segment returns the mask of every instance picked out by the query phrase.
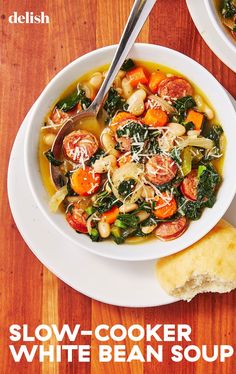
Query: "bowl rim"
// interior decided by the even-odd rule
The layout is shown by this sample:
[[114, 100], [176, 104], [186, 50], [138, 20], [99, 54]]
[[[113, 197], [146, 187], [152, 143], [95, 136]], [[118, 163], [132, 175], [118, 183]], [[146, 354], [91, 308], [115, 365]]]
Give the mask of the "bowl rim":
[[[61, 79], [66, 71], [73, 68], [78, 62], [81, 64], [88, 59], [90, 59], [100, 52], [109, 52], [115, 49], [116, 45], [110, 45], [90, 52], [78, 58], [67, 65], [53, 77], [51, 81], [46, 86], [33, 106], [28, 128], [26, 129], [24, 147], [24, 161], [27, 179], [30, 189], [37, 204], [49, 222], [51, 224], [56, 228], [58, 232], [72, 241], [75, 245], [85, 249], [97, 255], [116, 260], [133, 261], [143, 261], [152, 260], [172, 254], [176, 253], [195, 243], [198, 240], [208, 233], [221, 218], [228, 208], [231, 203], [236, 192], [236, 173], [234, 179], [234, 184], [226, 198], [222, 209], [214, 211], [213, 224], [203, 225], [208, 227], [205, 232], [198, 236], [196, 240], [188, 240], [184, 246], [183, 244], [179, 250], [179, 248], [168, 252], [161, 256], [157, 253], [151, 255], [145, 254], [133, 256], [129, 257], [123, 253], [118, 255], [100, 252], [97, 247], [85, 245], [66, 233], [63, 229], [59, 227], [53, 218], [51, 213], [45, 209], [41, 198], [37, 194], [33, 181], [31, 173], [31, 168], [29, 160], [30, 152], [30, 136], [32, 131], [33, 125], [32, 125], [35, 114], [43, 101], [47, 92], [55, 83]], [[135, 43], [134, 48], [143, 49], [141, 48], [159, 49], [159, 51], [165, 51], [168, 53], [173, 53], [185, 59], [186, 63], [189, 61], [207, 74], [214, 82], [218, 87], [228, 104], [234, 110], [233, 106], [228, 96], [223, 88], [210, 72], [207, 71], [204, 67], [194, 60], [187, 56], [173, 49], [148, 43]], [[131, 252], [132, 246], [129, 245], [129, 251]], [[65, 86], [69, 86], [70, 82]]]
[[225, 29], [225, 27], [222, 23], [213, 0], [204, 0], [207, 11], [210, 19], [214, 28], [226, 44], [230, 47], [232, 51], [236, 53], [236, 41], [235, 44], [233, 40], [230, 36]]

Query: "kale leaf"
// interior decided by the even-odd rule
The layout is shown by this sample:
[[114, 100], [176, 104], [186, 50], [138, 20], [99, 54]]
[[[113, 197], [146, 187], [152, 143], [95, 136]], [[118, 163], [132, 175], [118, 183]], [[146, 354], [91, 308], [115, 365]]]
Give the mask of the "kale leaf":
[[182, 177], [184, 176], [178, 176], [178, 175], [175, 177], [169, 182], [158, 186], [158, 190], [162, 192], [169, 191], [173, 190], [173, 194], [177, 195], [179, 194], [178, 190], [178, 186], [180, 185], [184, 178]]
[[121, 97], [117, 91], [112, 87], [109, 90], [107, 99], [106, 100], [104, 106], [105, 111], [106, 111], [109, 118], [112, 118], [118, 110], [126, 110], [128, 106], [125, 99]]
[[174, 101], [173, 105], [176, 110], [177, 110], [177, 114], [175, 113], [172, 118], [173, 121], [180, 123], [184, 122], [184, 118], [185, 119], [187, 115], [187, 111], [192, 108], [196, 106], [196, 103], [193, 97], [191, 96], [186, 96], [184, 97], [183, 97]]
[[232, 18], [235, 14], [236, 16], [236, 8], [232, 0], [223, 0], [222, 13], [223, 17], [226, 18]]
[[82, 109], [84, 109], [88, 108], [91, 103], [91, 99], [87, 98], [84, 90], [80, 87], [73, 92], [69, 95], [59, 101], [56, 105], [57, 108], [65, 112], [67, 112], [74, 108], [80, 102]]
[[149, 203], [145, 202], [147, 201], [138, 200], [137, 202], [138, 206], [138, 208], [134, 210], [131, 214], [135, 214], [139, 212], [140, 211], [146, 210], [144, 211], [148, 212], [151, 212], [152, 210], [152, 208]]
[[135, 64], [133, 60], [129, 58], [130, 59], [126, 59], [123, 63], [121, 67], [121, 70], [124, 71], [128, 71], [135, 67]]
[[101, 149], [98, 149], [96, 153], [88, 160], [86, 164], [89, 166], [92, 166], [95, 162], [95, 161], [99, 159], [103, 156], [105, 152]]
[[98, 193], [96, 197], [96, 201], [94, 202], [94, 206], [98, 208], [97, 209], [99, 213], [103, 213], [109, 210], [114, 206], [118, 206], [121, 205], [117, 200], [117, 198], [112, 194], [114, 193], [110, 193], [107, 191], [103, 191], [99, 193]]
[[203, 165], [199, 165], [198, 172], [199, 181], [198, 184], [198, 188], [197, 201], [191, 201], [187, 199], [182, 195], [177, 196], [177, 200], [179, 208], [180, 213], [184, 215], [191, 220], [199, 220], [205, 207], [212, 208], [216, 201], [216, 194], [217, 188], [221, 180], [220, 175], [216, 171], [211, 163]]
[[148, 129], [147, 126], [146, 126], [134, 121], [130, 121], [130, 122], [126, 124], [122, 127], [120, 128], [116, 131], [118, 138], [123, 137], [132, 138], [133, 140], [134, 136], [136, 138], [138, 142], [143, 142], [149, 137], [148, 133]]
[[195, 126], [193, 122], [191, 121], [189, 122], [183, 122], [182, 125], [184, 125], [186, 129], [186, 133], [187, 132], [190, 130], [194, 130], [195, 128]]
[[181, 153], [181, 149], [176, 147], [174, 147], [170, 153], [170, 157], [179, 165], [183, 164], [182, 163]]
[[205, 136], [206, 137], [212, 140], [213, 140], [214, 143], [216, 147], [220, 150], [220, 140], [221, 136], [223, 133], [223, 128], [219, 125], [212, 125], [207, 132]]
[[125, 198], [131, 194], [135, 187], [136, 183], [136, 182], [132, 177], [131, 179], [122, 181], [119, 185], [118, 190], [119, 195]]
[[183, 196], [179, 196], [178, 198], [177, 196], [177, 200], [180, 212], [185, 215], [188, 219], [195, 221], [195, 220], [199, 220], [202, 214], [203, 209], [203, 205], [198, 201], [192, 201], [188, 200], [184, 197]]
[[55, 157], [52, 151], [51, 152], [51, 148], [50, 150], [46, 151], [44, 154], [50, 163], [54, 166], [59, 166], [63, 164], [63, 161], [62, 161], [55, 159]]
[[199, 173], [198, 192], [197, 197], [198, 201], [202, 202], [206, 202], [209, 200], [211, 201], [210, 205], [212, 205], [212, 202], [215, 201], [216, 187], [220, 184], [221, 180], [220, 176], [215, 169], [211, 163], [205, 165], [204, 164], [205, 168], [202, 168], [202, 164], [198, 167], [201, 168], [201, 173]]
[[140, 221], [138, 217], [137, 216], [133, 214], [128, 214], [129, 213], [125, 214], [119, 214], [115, 222], [115, 225], [121, 228], [137, 228], [138, 225]]
[[149, 130], [148, 142], [146, 143], [145, 150], [146, 155], [147, 153], [152, 155], [155, 154], [159, 154], [161, 151], [158, 140], [158, 138], [160, 135], [160, 131], [158, 130]]
[[118, 138], [123, 137], [125, 137], [131, 139], [131, 155], [135, 155], [135, 158], [138, 162], [139, 158], [139, 153], [143, 150], [145, 146], [144, 142], [148, 139], [149, 135], [149, 132], [147, 126], [146, 126], [134, 121], [131, 121], [120, 128], [116, 131]]

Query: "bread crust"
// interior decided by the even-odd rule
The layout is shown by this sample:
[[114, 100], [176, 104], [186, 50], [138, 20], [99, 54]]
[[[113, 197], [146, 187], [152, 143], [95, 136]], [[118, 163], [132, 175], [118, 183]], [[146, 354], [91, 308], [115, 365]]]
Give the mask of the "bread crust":
[[196, 243], [188, 248], [176, 254], [160, 259], [157, 263], [157, 274], [161, 285], [168, 294], [185, 300], [189, 300], [197, 294], [203, 292], [227, 292], [236, 287], [236, 229], [226, 221], [221, 220], [206, 236]]

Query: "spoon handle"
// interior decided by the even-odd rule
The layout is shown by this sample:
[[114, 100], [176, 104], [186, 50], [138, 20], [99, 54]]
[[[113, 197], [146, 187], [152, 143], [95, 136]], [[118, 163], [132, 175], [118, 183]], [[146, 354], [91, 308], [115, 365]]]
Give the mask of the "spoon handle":
[[156, 1], [157, 0], [135, 0], [134, 4], [129, 17], [122, 35], [117, 49], [105, 79], [89, 109], [93, 113], [97, 114], [103, 103], [104, 98], [113, 82], [123, 63], [135, 41], [145, 22], [148, 16]]

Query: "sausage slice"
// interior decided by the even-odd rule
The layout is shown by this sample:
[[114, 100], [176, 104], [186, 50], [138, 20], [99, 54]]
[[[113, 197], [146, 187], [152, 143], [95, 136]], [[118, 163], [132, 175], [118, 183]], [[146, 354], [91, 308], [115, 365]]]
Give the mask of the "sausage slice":
[[75, 163], [83, 164], [83, 163], [91, 158], [98, 148], [98, 142], [95, 136], [91, 133], [87, 131], [83, 130], [78, 130], [72, 132], [65, 137], [63, 141], [63, 149], [66, 157]]
[[165, 222], [161, 223], [155, 231], [155, 236], [159, 238], [160, 240], [165, 241], [173, 240], [181, 236], [186, 230], [188, 226], [187, 218], [183, 216], [173, 221], [169, 222]]
[[197, 200], [198, 186], [198, 175], [197, 177], [198, 172], [197, 169], [194, 169], [186, 176], [181, 184], [180, 188], [182, 193], [186, 198], [190, 200], [195, 201]]
[[161, 97], [166, 98], [173, 99], [177, 99], [181, 98], [185, 96], [192, 95], [193, 93], [193, 89], [189, 82], [183, 78], [179, 78], [179, 77], [174, 76], [164, 80], [160, 83], [158, 93]]
[[175, 162], [171, 157], [164, 155], [156, 155], [151, 158], [146, 164], [146, 176], [148, 180], [157, 185], [161, 185], [170, 182], [175, 176], [177, 172], [177, 166]]
[[79, 207], [77, 203], [74, 203], [66, 214], [66, 218], [70, 226], [75, 230], [82, 233], [86, 233], [88, 232], [86, 224], [86, 221], [87, 215], [85, 211]]

